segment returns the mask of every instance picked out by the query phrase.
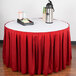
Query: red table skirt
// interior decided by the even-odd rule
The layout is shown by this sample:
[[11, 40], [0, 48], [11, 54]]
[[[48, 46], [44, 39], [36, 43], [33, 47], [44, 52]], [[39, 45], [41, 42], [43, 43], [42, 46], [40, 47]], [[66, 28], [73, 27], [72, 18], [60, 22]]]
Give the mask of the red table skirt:
[[37, 33], [23, 32], [16, 31], [9, 29], [6, 27], [5, 26], [4, 32], [4, 36], [3, 53], [3, 61], [6, 66], [12, 68], [13, 71], [18, 71], [23, 73], [21, 74], [32, 74], [30, 75], [37, 74], [43, 74], [47, 75], [49, 73], [61, 71], [61, 70], [66, 68], [67, 65], [70, 65], [72, 56], [71, 49], [70, 32], [70, 27], [69, 27], [66, 29], [60, 31], [52, 32]]

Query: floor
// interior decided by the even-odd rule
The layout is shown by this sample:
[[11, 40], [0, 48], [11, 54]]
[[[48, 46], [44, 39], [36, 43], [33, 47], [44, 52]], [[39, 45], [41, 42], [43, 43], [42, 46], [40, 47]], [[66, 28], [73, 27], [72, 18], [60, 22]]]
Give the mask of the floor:
[[[66, 69], [61, 71], [57, 73], [53, 73], [46, 76], [76, 76], [76, 45], [72, 45], [72, 58], [71, 65], [66, 68]], [[0, 76], [31, 76], [29, 75], [25, 75], [27, 74], [23, 75], [19, 72], [14, 72], [9, 68], [6, 67], [3, 63], [2, 54], [2, 50], [3, 44], [0, 44]], [[33, 75], [36, 76], [45, 76], [43, 75]]]

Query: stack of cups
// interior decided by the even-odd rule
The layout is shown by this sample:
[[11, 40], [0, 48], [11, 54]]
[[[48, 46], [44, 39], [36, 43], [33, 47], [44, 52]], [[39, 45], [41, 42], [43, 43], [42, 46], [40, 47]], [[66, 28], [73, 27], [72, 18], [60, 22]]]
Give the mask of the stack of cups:
[[26, 16], [25, 12], [18, 12], [18, 19], [25, 19], [26, 17]]

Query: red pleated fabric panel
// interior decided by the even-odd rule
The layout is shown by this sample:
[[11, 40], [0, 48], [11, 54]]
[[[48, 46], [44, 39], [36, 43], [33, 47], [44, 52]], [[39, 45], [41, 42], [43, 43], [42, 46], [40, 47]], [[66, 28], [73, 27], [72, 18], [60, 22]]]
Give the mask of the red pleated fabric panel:
[[39, 38], [37, 37], [39, 37], [37, 33], [36, 37], [35, 41], [36, 39], [36, 46], [35, 44], [36, 49], [34, 50], [36, 50], [35, 57], [36, 55], [36, 60], [35, 65], [36, 63], [35, 68], [35, 73], [38, 74], [38, 68], [39, 56]]
[[48, 73], [49, 63], [48, 65], [49, 61], [49, 57], [50, 45], [50, 41], [49, 43], [50, 39], [49, 34], [50, 33], [45, 34], [45, 44], [44, 57], [44, 64], [42, 65], [44, 65], [43, 69], [44, 67], [43, 72], [46, 76]]
[[69, 27], [66, 29], [59, 31], [55, 32], [39, 33], [35, 33], [21, 32], [12, 30], [5, 27], [4, 35], [3, 50], [3, 60], [4, 64], [8, 67], [11, 67], [13, 71], [18, 71], [23, 73], [21, 74], [28, 74], [32, 75], [37, 74], [44, 74], [46, 75], [53, 72], [57, 72], [61, 70], [66, 68], [67, 65], [70, 65], [72, 57], [71, 46], [70, 31], [70, 27]]
[[3, 47], [3, 62], [5, 65], [6, 61], [6, 28], [4, 28], [4, 36]]
[[35, 74], [35, 70], [36, 66], [35, 61], [36, 63], [36, 55], [35, 57], [36, 53], [36, 35], [34, 33], [33, 38], [33, 52], [32, 50], [33, 54], [32, 52], [33, 58], [32, 56], [33, 61], [32, 59], [33, 63], [31, 64], [33, 64], [32, 71], [33, 69], [33, 74]]
[[33, 38], [32, 34], [28, 34], [28, 70], [29, 74], [31, 74], [32, 76], [33, 72]]
[[44, 51], [45, 47], [44, 49], [45, 45], [45, 38], [44, 34], [39, 34], [38, 41], [39, 42], [38, 45], [39, 43], [38, 48], [38, 74], [42, 74], [44, 71]]
[[67, 39], [67, 65], [70, 65], [70, 61], [72, 57], [71, 47], [71, 43], [70, 34], [70, 27], [67, 32], [67, 36], [68, 34]]
[[9, 34], [10, 40], [9, 44], [10, 46], [10, 52], [9, 57], [10, 55], [9, 59], [10, 57], [9, 63], [9, 67], [13, 68], [12, 67], [12, 50], [11, 52], [12, 48], [12, 32], [9, 32], [10, 36]]
[[62, 52], [63, 56], [62, 54], [62, 59], [63, 63], [62, 61], [63, 65], [63, 69], [67, 68], [66, 67], [67, 54], [67, 41], [66, 43], [67, 39], [67, 31], [65, 29], [65, 32], [63, 34], [63, 47], [61, 48], [63, 48]]
[[[42, 50], [43, 52], [42, 47], [42, 34], [39, 34], [39, 38], [38, 43], [39, 41], [39, 45], [38, 50], [39, 48], [38, 55], [38, 74], [41, 74], [42, 62]], [[43, 70], [42, 71], [43, 73]]]
[[55, 35], [55, 43], [54, 47], [55, 45], [54, 50], [55, 48], [54, 53], [54, 72], [58, 72], [59, 68], [59, 33], [58, 31]]
[[12, 69], [13, 71], [17, 71], [17, 57], [16, 44], [16, 33], [14, 32], [12, 32], [12, 50], [11, 48], [12, 54]]
[[52, 73], [53, 71], [53, 63], [54, 51], [53, 52], [54, 48], [54, 33], [51, 33], [50, 36], [50, 45], [49, 58], [49, 69], [48, 73]]
[[17, 32], [17, 64], [18, 68], [17, 68], [20, 73], [21, 70], [21, 38], [20, 34], [22, 33]]
[[10, 31], [6, 30], [6, 65], [8, 68], [9, 64], [9, 60], [10, 56], [9, 58], [10, 54], [10, 51], [9, 48], [10, 50], [9, 39], [10, 41], [9, 36], [9, 32]]
[[27, 71], [25, 70], [27, 70], [26, 68], [27, 64], [26, 66], [27, 63], [26, 58], [26, 47], [27, 49], [26, 44], [26, 35], [27, 34], [23, 33], [21, 35], [21, 71], [24, 75]]
[[63, 47], [62, 49], [63, 43], [62, 45], [63, 41], [62, 37], [63, 35], [63, 30], [62, 32], [58, 32], [60, 33], [59, 36], [59, 69], [61, 72], [62, 68], [62, 64], [63, 66], [62, 61], [62, 53]]

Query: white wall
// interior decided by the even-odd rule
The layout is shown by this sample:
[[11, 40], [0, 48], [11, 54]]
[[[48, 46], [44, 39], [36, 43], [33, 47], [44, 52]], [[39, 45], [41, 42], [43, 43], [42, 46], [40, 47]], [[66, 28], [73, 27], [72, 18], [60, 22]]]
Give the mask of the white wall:
[[[4, 32], [4, 23], [8, 22], [6, 21], [15, 20], [17, 17], [17, 12], [20, 11], [25, 11], [28, 17], [33, 17], [31, 18], [36, 17], [42, 17], [42, 10], [43, 6], [45, 6], [48, 1], [49, 0], [0, 0], [0, 40], [3, 40]], [[54, 15], [54, 17], [55, 19], [64, 20], [70, 23], [71, 27], [71, 37], [72, 41], [76, 41], [76, 34], [75, 36], [76, 28], [76, 0], [52, 0], [54, 5], [55, 10]]]

